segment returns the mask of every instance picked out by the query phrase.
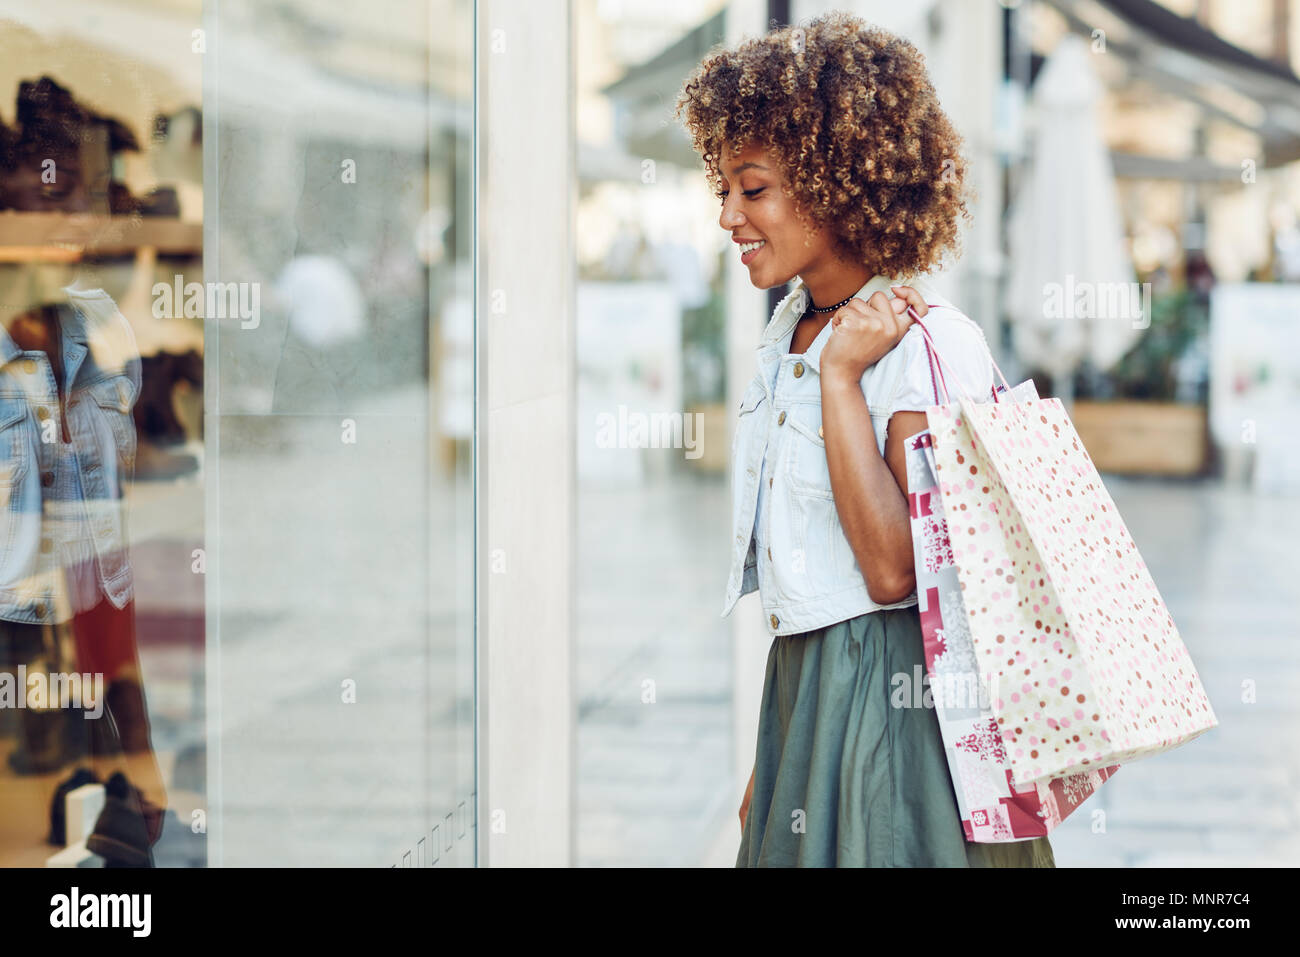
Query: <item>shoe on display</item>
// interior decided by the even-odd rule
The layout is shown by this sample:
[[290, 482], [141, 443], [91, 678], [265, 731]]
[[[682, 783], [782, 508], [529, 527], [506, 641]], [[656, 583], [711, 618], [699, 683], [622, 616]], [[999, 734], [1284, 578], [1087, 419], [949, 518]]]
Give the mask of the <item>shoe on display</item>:
[[107, 783], [105, 804], [86, 843], [87, 849], [105, 859], [105, 867], [153, 867], [151, 834], [157, 834], [163, 811], [148, 802], [121, 772], [115, 772]]
[[50, 812], [50, 829], [46, 843], [61, 847], [66, 845], [66, 798], [69, 793], [85, 785], [99, 783], [98, 779], [90, 769], [78, 767], [74, 772], [62, 781], [57, 788], [51, 803]]

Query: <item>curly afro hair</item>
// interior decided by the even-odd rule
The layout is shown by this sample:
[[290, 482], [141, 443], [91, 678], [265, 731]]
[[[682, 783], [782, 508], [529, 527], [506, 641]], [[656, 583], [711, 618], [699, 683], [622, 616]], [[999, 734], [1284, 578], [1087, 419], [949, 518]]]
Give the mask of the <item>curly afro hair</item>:
[[783, 169], [786, 195], [792, 199], [807, 230], [829, 225], [834, 244], [847, 259], [869, 265], [879, 274], [897, 277], [927, 273], [939, 266], [946, 252], [959, 253], [959, 219], [969, 219], [965, 195], [966, 167], [961, 138], [941, 108], [919, 52], [910, 42], [838, 11], [743, 42], [735, 51], [715, 46], [681, 88], [676, 108], [696, 151], [703, 157], [707, 179], [721, 199], [719, 164], [724, 143], [738, 151], [752, 145], [765, 149]]

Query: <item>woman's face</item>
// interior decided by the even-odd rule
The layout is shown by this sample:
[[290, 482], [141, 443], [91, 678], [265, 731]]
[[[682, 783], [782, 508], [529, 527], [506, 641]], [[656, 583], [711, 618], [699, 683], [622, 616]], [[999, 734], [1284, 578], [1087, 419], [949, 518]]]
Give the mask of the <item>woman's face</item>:
[[723, 149], [720, 171], [722, 179], [723, 201], [719, 222], [721, 227], [729, 232], [736, 243], [736, 255], [748, 269], [753, 286], [766, 289], [781, 285], [808, 270], [811, 265], [834, 258], [829, 230], [824, 227], [809, 235], [797, 217], [794, 202], [782, 192], [784, 174], [765, 152], [755, 147], [748, 147], [733, 157], [728, 146]]

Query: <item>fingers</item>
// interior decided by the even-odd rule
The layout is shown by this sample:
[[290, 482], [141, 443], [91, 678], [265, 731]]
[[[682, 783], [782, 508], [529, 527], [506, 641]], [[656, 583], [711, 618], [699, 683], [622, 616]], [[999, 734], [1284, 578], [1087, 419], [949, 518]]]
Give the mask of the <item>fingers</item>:
[[903, 286], [890, 287], [901, 295], [891, 297], [882, 291], [875, 292], [867, 299], [853, 298], [833, 315], [831, 322], [833, 330], [846, 326], [851, 329], [873, 327], [891, 330], [898, 338], [912, 324], [912, 318], [906, 313], [910, 305], [920, 315], [925, 315], [928, 310], [920, 294], [914, 288]]
[[823, 363], [827, 362], [830, 353], [835, 352], [837, 366], [849, 369], [856, 375], [899, 343], [912, 322], [912, 318], [905, 314], [908, 304], [905, 300], [892, 298], [883, 291], [873, 293], [867, 300], [855, 297], [835, 311], [831, 319], [832, 341], [823, 353]]
[[928, 308], [919, 292], [908, 286], [890, 286], [892, 290], [898, 298], [906, 303], [903, 309], [910, 306], [915, 310], [918, 316], [924, 317], [928, 312]]
[[883, 292], [877, 291], [871, 295], [867, 301], [868, 306], [880, 311], [888, 311], [890, 299]]
[[833, 329], [859, 330], [878, 329], [894, 329], [898, 323], [897, 315], [890, 306], [891, 299], [882, 292], [877, 292], [865, 301], [856, 297], [833, 314], [831, 322]]
[[906, 313], [910, 302], [904, 298], [892, 298], [881, 292], [876, 292], [867, 300], [865, 312], [876, 319], [897, 338], [901, 338], [902, 333], [910, 326], [912, 319]]

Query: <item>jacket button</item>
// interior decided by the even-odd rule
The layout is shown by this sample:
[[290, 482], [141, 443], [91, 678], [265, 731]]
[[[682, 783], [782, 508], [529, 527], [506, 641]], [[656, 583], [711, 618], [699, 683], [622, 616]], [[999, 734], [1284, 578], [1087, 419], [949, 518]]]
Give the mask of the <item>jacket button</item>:
[[802, 362], [796, 362], [793, 368], [793, 373], [795, 377], [801, 377], [803, 373], [804, 369]]
[[45, 487], [51, 487], [54, 483], [54, 473], [46, 471], [42, 473], [41, 478], [42, 485]]
[[34, 359], [25, 359], [22, 363], [22, 368], [25, 373], [30, 374], [35, 373], [37, 367]]
[[772, 614], [770, 617], [770, 622], [772, 627], [775, 628], [779, 625], [779, 621], [776, 615]]
[[46, 615], [47, 609], [46, 605], [43, 603], [39, 603], [34, 606], [34, 613], [38, 618], [42, 618]]
[[40, 551], [47, 554], [53, 551], [53, 540], [47, 537], [41, 538], [40, 547]]
[[772, 487], [773, 479], [772, 477], [769, 477], [769, 488], [771, 488]]
[[786, 414], [784, 410], [782, 410], [779, 415], [777, 420], [779, 425], [783, 424], [785, 420]]
[[772, 557], [770, 546], [768, 546], [767, 549], [767, 554], [770, 561]]
[[36, 411], [37, 417], [42, 421], [48, 420], [51, 414], [48, 408], [44, 406], [39, 406]]

